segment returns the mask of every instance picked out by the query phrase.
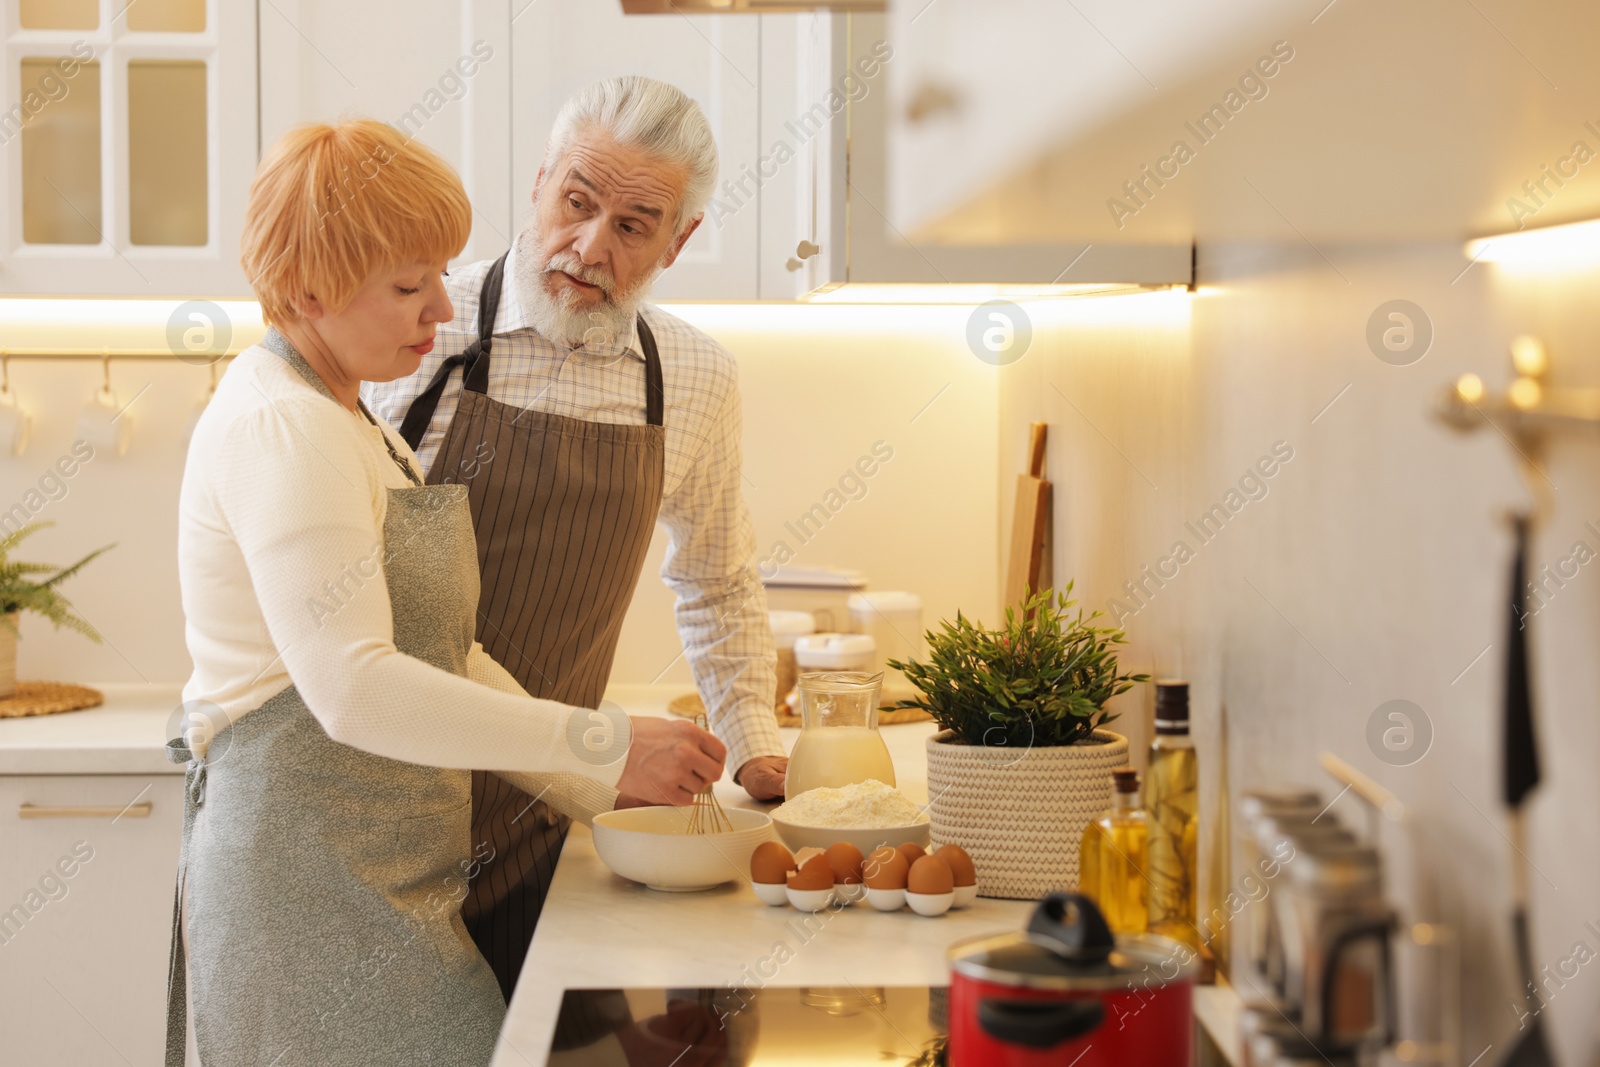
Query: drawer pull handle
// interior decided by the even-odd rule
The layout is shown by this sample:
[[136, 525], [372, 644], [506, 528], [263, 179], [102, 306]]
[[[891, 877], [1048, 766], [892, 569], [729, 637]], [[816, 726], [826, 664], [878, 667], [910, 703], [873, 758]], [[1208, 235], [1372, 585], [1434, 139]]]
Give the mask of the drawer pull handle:
[[25, 803], [19, 804], [18, 817], [25, 819], [50, 818], [107, 818], [114, 819], [120, 816], [139, 818], [149, 817], [152, 810], [152, 803], [147, 801], [122, 807], [114, 806], [56, 806]]

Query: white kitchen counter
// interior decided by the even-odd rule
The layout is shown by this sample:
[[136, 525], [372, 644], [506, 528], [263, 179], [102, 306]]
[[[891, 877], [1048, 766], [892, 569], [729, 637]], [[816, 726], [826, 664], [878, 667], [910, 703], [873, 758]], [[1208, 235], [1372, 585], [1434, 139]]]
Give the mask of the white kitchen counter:
[[[761, 904], [744, 881], [705, 892], [682, 894], [657, 893], [613, 875], [597, 858], [588, 829], [572, 827], [493, 1061], [494, 1067], [544, 1064], [564, 988], [739, 987], [822, 985], [921, 986], [947, 983], [946, 949], [964, 937], [1019, 929], [1032, 903], [981, 899], [972, 907], [927, 920], [907, 910], [885, 915], [860, 906], [813, 916]], [[101, 707], [57, 715], [0, 720], [0, 775], [98, 775], [181, 774], [184, 768], [165, 762], [164, 741], [181, 698], [181, 685], [97, 685], [107, 699]], [[902, 791], [917, 801], [926, 801], [925, 741], [935, 730], [930, 722], [883, 727]], [[1226, 986], [1197, 990], [1197, 1017], [1218, 1037], [1230, 1062], [1237, 997]], [[684, 691], [678, 686], [612, 686], [605, 695], [630, 714], [667, 716], [667, 702]], [[766, 809], [726, 779], [716, 789], [723, 805]], [[776, 965], [778, 946], [786, 944], [790, 958]], [[791, 746], [799, 731], [784, 729], [784, 745]]]
[[[827, 986], [921, 986], [947, 983], [946, 949], [959, 938], [1019, 929], [1031, 908], [1031, 902], [981, 899], [972, 907], [929, 920], [910, 912], [880, 913], [859, 905], [813, 916], [760, 903], [745, 880], [705, 892], [680, 894], [655, 892], [612, 874], [596, 856], [588, 829], [575, 825], [568, 838], [524, 969], [512, 1000], [492, 1067], [545, 1065], [564, 988]], [[931, 722], [883, 727], [900, 789], [915, 801], [927, 801], [924, 741], [935, 731]], [[606, 695], [631, 715], [666, 714], [665, 705], [681, 688], [613, 687]], [[722, 805], [767, 809], [725, 778], [715, 789]], [[774, 953], [785, 943], [793, 956], [777, 966]], [[791, 746], [799, 731], [784, 729], [784, 743]]]
[[164, 750], [168, 727], [181, 703], [181, 683], [93, 685], [106, 696], [103, 704], [94, 708], [42, 716], [0, 719], [0, 775], [183, 774], [184, 767], [167, 763]]

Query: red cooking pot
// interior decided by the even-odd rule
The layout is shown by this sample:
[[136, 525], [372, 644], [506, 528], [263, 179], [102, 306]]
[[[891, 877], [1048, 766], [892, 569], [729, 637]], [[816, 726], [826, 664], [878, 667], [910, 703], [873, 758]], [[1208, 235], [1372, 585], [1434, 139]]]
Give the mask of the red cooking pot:
[[949, 1064], [959, 1067], [1193, 1067], [1192, 991], [1198, 964], [1195, 950], [1173, 939], [1152, 935], [1113, 935], [1094, 902], [1078, 893], [1053, 893], [1039, 902], [1024, 932], [957, 942], [950, 950]]

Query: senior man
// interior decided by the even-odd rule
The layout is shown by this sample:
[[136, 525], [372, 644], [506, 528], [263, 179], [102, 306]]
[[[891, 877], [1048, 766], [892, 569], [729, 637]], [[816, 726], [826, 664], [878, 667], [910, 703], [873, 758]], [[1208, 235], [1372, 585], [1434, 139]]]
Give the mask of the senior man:
[[[458, 316], [438, 329], [436, 350], [411, 378], [363, 387], [369, 406], [400, 428], [426, 468], [428, 483], [464, 483], [468, 491], [483, 575], [477, 638], [532, 694], [583, 707], [599, 707], [626, 612], [658, 517], [670, 535], [662, 577], [676, 594], [676, 618], [685, 653], [736, 782], [759, 800], [782, 797], [786, 762], [774, 719], [775, 653], [756, 567], [754, 530], [740, 491], [740, 401], [734, 360], [717, 341], [643, 300], [653, 277], [673, 263], [699, 224], [717, 176], [717, 151], [700, 107], [675, 87], [640, 76], [595, 83], [569, 100], [558, 114], [533, 191], [534, 213], [505, 257], [452, 270], [447, 285]], [[489, 856], [463, 904], [463, 918], [510, 998], [569, 822], [490, 773], [474, 774], [474, 841]], [[653, 801], [619, 797], [620, 805]]]

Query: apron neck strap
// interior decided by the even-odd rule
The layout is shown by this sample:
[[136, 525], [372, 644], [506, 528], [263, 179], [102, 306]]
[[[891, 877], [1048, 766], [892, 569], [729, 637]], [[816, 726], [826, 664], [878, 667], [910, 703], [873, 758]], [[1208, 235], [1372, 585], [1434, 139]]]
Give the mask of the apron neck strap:
[[281, 358], [300, 374], [303, 379], [322, 395], [337, 403], [337, 399], [318, 373], [309, 364], [294, 345], [283, 333], [274, 326], [269, 327], [261, 342], [262, 346]]
[[493, 339], [494, 327], [503, 286], [504, 269], [510, 250], [492, 264], [485, 276], [480, 292], [477, 325], [477, 341], [464, 352], [463, 389], [487, 395], [490, 355]]
[[[456, 366], [463, 365], [463, 390], [487, 395], [490, 359], [495, 321], [503, 285], [504, 270], [509, 251], [493, 263], [486, 274], [480, 292], [477, 326], [479, 336], [464, 352], [445, 358], [428, 385], [410, 406], [401, 422], [400, 433], [414, 451], [418, 449], [451, 374]], [[647, 425], [664, 426], [664, 388], [663, 373], [655, 339], [642, 314], [636, 317], [639, 342], [645, 362]]]
[[647, 425], [662, 426], [664, 411], [664, 386], [662, 369], [655, 340], [641, 313], [636, 320], [639, 341], [645, 361]]

